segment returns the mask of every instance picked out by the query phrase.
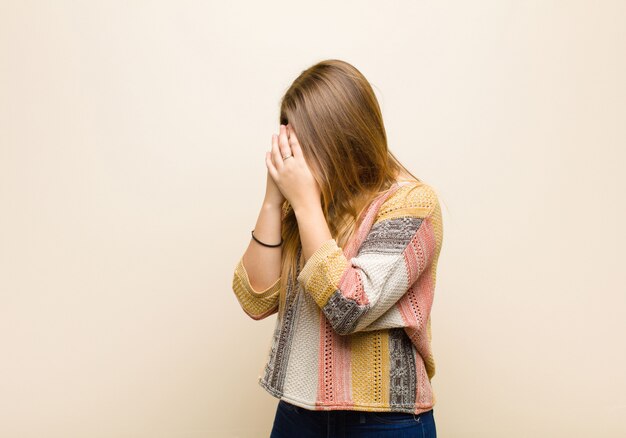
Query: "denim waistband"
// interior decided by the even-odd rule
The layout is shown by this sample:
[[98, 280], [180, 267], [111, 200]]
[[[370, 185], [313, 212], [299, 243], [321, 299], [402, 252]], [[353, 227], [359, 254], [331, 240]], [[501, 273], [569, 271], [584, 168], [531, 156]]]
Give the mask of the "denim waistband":
[[341, 417], [346, 421], [363, 422], [363, 419], [367, 417], [398, 418], [403, 416], [412, 417], [417, 421], [425, 421], [433, 418], [434, 412], [434, 408], [419, 414], [410, 413], [399, 411], [373, 411], [351, 410], [311, 410], [285, 401], [281, 399], [279, 403], [286, 405], [293, 410], [298, 412], [315, 416], [324, 416], [329, 417], [333, 416], [337, 417]]

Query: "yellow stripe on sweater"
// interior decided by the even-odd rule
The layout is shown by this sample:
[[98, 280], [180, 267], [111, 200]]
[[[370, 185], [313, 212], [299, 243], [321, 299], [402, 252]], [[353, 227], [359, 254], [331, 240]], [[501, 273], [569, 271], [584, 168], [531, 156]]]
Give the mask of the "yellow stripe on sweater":
[[351, 335], [351, 350], [352, 366], [351, 370], [352, 378], [352, 392], [353, 402], [358, 405], [381, 404], [385, 407], [389, 407], [389, 387], [390, 373], [389, 350], [389, 336], [384, 330], [376, 331], [358, 332]]

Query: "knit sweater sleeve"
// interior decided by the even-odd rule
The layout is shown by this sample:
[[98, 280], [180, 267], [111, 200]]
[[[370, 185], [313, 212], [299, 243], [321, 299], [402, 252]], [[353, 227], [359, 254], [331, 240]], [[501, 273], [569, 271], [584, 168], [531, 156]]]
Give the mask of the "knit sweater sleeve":
[[277, 312], [280, 286], [280, 277], [271, 285], [264, 290], [258, 291], [252, 288], [247, 271], [243, 263], [243, 255], [239, 260], [235, 268], [232, 283], [232, 288], [237, 299], [241, 307], [248, 316], [255, 320], [261, 320]]
[[[427, 304], [428, 309], [414, 309], [418, 317], [413, 317], [400, 309], [401, 301], [412, 300], [416, 303], [415, 294], [419, 292], [417, 284], [434, 283], [434, 270], [430, 269], [438, 258], [442, 236], [440, 210], [436, 194], [430, 186], [422, 184], [401, 189], [382, 204], [374, 222], [354, 257], [347, 259], [342, 249], [333, 238], [325, 241], [307, 260], [297, 278], [305, 291], [311, 295], [338, 334], [343, 335], [364, 331], [415, 325], [417, 320], [426, 323], [433, 296], [420, 297], [420, 301]], [[427, 293], [430, 288], [420, 288]], [[412, 291], [412, 297], [408, 296], [407, 291]], [[403, 309], [410, 309], [410, 304]]]

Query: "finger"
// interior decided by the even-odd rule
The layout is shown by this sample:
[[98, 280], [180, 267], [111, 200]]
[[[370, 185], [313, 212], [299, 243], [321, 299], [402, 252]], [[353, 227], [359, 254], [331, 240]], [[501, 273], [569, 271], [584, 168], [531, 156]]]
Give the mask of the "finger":
[[288, 131], [288, 140], [290, 147], [293, 147], [293, 145], [298, 143], [298, 140], [296, 135], [293, 129], [289, 126], [287, 127]]
[[283, 163], [282, 156], [281, 156], [278, 144], [278, 138], [276, 134], [272, 134], [272, 141], [271, 156], [275, 169], [275, 170], [280, 171], [278, 170], [282, 169]]
[[294, 158], [303, 156], [301, 147], [300, 146], [299, 142], [295, 133], [291, 127], [290, 126], [289, 133], [289, 142], [290, 148], [293, 154], [294, 154]]
[[280, 126], [279, 143], [281, 158], [286, 157], [292, 154], [291, 148], [289, 144], [289, 140], [288, 139], [286, 126], [281, 124]]
[[277, 174], [276, 170], [273, 164], [270, 151], [267, 151], [265, 156], [266, 166], [273, 180], [276, 180]]

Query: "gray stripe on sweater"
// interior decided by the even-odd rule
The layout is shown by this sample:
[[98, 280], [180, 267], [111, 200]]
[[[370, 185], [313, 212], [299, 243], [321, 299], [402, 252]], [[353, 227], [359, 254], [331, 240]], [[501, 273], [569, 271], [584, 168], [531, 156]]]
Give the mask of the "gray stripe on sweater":
[[[294, 335], [294, 328], [296, 325], [296, 319], [299, 314], [298, 307], [301, 300], [301, 294], [297, 294], [298, 286], [289, 275], [287, 283], [287, 291], [284, 313], [277, 320], [277, 324], [274, 333], [270, 350], [269, 359], [265, 367], [264, 377], [259, 383], [275, 395], [279, 397], [283, 394], [284, 388], [284, 384], [291, 348], [293, 344], [292, 339]], [[301, 268], [299, 265], [296, 277]], [[299, 260], [300, 251], [296, 259]]]
[[394, 328], [389, 330], [390, 377], [390, 405], [393, 407], [404, 407], [415, 404], [416, 394], [416, 372], [415, 357], [412, 344], [408, 336], [403, 328]]
[[424, 219], [410, 216], [401, 217], [386, 219], [378, 222], [374, 224], [358, 251], [358, 255], [367, 253], [392, 254], [401, 254], [409, 243], [411, 239], [417, 231]]
[[322, 310], [334, 329], [338, 334], [343, 335], [350, 333], [354, 328], [359, 317], [369, 309], [369, 304], [359, 306], [355, 300], [345, 298], [339, 290], [335, 290]]

